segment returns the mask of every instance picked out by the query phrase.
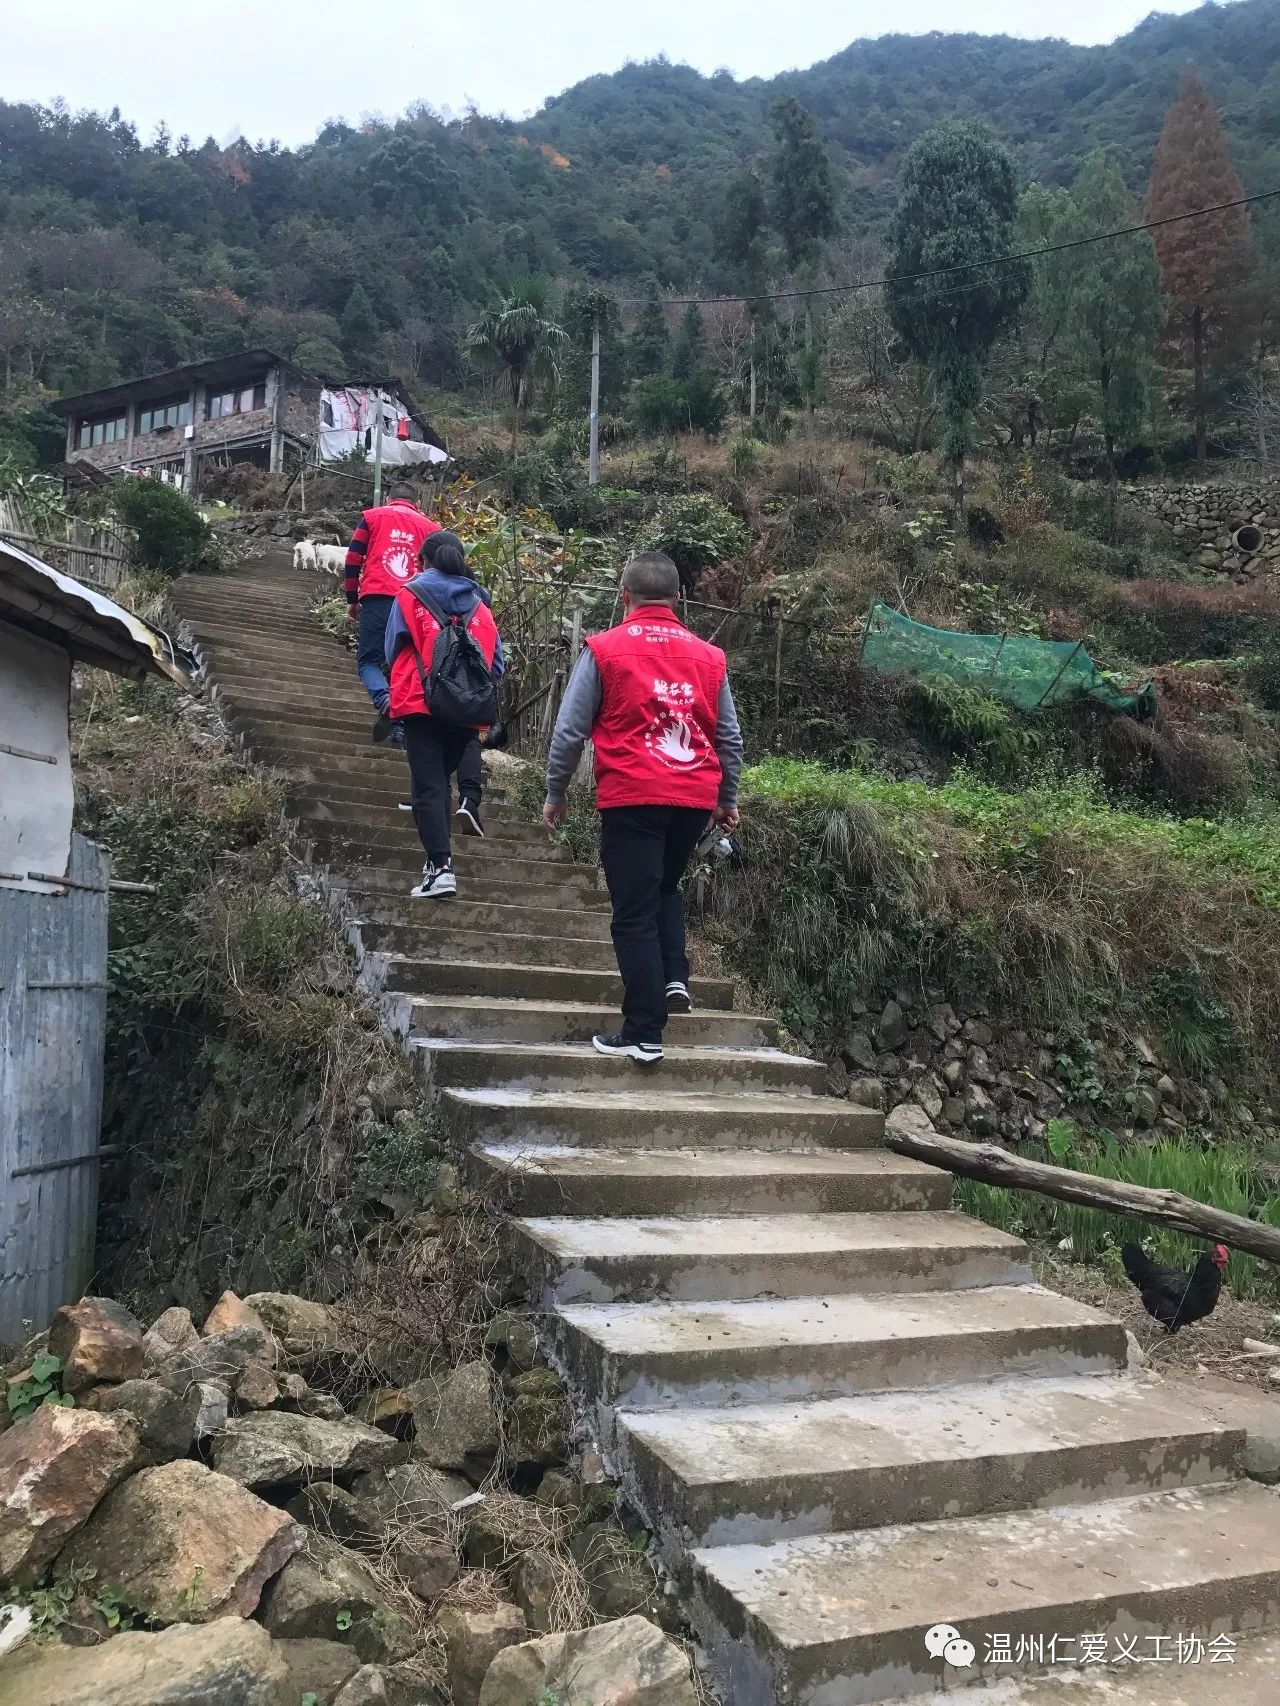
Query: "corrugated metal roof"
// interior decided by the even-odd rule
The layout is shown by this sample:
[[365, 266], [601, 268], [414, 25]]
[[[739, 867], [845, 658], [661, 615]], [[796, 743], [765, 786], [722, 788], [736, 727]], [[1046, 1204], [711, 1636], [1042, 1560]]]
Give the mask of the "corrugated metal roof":
[[150, 672], [162, 673], [180, 684], [189, 684], [195, 672], [194, 661], [171, 641], [164, 632], [139, 619], [112, 600], [65, 575], [10, 542], [0, 539], [0, 619], [62, 646], [76, 661], [138, 679]]

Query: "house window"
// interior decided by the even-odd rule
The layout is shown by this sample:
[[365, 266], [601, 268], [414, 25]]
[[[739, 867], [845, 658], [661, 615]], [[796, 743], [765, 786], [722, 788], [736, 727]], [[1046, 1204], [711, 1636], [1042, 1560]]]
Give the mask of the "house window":
[[324, 427], [334, 428], [334, 413], [332, 405], [329, 401], [325, 400], [322, 403], [322, 418]]
[[177, 398], [154, 404], [139, 410], [138, 434], [147, 434], [166, 428], [173, 428], [189, 424], [192, 417], [191, 404], [189, 398]]
[[207, 408], [207, 419], [212, 420], [253, 412], [266, 407], [266, 385], [264, 380], [254, 385], [216, 393], [210, 393]]
[[85, 449], [117, 441], [123, 441], [127, 436], [127, 416], [123, 414], [108, 419], [82, 420], [78, 424], [77, 441], [78, 448]]

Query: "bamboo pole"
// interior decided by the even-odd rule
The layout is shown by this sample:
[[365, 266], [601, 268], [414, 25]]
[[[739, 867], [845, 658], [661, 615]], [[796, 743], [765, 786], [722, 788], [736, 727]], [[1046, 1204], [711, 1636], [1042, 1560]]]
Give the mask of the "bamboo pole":
[[1233, 1249], [1280, 1265], [1280, 1229], [1201, 1203], [1172, 1190], [1159, 1190], [1081, 1173], [1020, 1157], [992, 1144], [974, 1144], [937, 1133], [896, 1129], [890, 1124], [883, 1139], [890, 1150], [978, 1181], [1043, 1195], [1107, 1212], [1127, 1215], [1161, 1225], [1191, 1237], [1223, 1242]]

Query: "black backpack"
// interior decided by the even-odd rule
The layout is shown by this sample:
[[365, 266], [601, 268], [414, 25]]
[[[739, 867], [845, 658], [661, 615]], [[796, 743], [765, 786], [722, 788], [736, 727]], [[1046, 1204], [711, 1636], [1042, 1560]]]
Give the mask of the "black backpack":
[[489, 727], [498, 721], [498, 708], [496, 688], [480, 647], [468, 627], [481, 602], [478, 596], [463, 615], [448, 616], [429, 594], [410, 583], [408, 590], [436, 620], [438, 632], [428, 670], [420, 654], [416, 658], [428, 713], [446, 722], [473, 727]]

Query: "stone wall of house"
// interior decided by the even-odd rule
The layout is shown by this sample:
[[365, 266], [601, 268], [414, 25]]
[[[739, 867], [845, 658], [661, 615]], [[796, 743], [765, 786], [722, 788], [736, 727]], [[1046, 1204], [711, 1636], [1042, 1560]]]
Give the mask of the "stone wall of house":
[[[1249, 484], [1196, 484], [1129, 486], [1123, 488], [1128, 500], [1167, 524], [1187, 557], [1205, 571], [1245, 581], [1263, 573], [1280, 573], [1280, 481]], [[1257, 527], [1262, 536], [1260, 546], [1250, 551], [1235, 542], [1237, 531], [1247, 526]]]
[[314, 441], [320, 428], [321, 387], [319, 382], [309, 380], [296, 372], [286, 374], [284, 407], [281, 424], [286, 435], [310, 444]]

